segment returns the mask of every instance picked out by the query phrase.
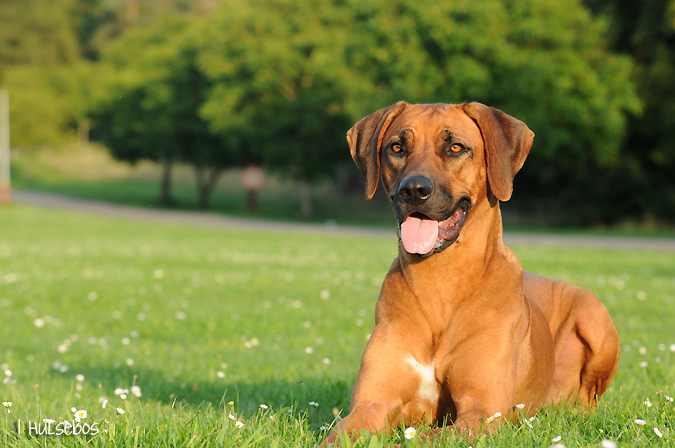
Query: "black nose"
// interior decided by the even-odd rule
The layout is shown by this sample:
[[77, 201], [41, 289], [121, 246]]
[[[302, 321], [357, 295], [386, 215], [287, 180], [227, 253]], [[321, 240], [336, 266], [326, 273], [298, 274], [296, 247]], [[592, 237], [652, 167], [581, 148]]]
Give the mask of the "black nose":
[[418, 205], [424, 203], [431, 195], [433, 188], [432, 184], [427, 178], [420, 176], [414, 176], [406, 179], [401, 182], [398, 193], [401, 198], [408, 204], [416, 204]]

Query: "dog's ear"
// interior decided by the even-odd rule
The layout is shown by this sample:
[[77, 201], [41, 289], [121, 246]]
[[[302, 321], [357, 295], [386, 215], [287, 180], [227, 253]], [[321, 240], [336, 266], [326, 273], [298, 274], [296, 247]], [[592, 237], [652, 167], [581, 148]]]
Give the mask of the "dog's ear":
[[496, 198], [502, 201], [506, 201], [511, 198], [513, 187], [513, 178], [523, 165], [532, 145], [534, 134], [525, 123], [512, 117], [497, 109], [475, 102], [463, 104], [462, 108], [467, 115], [476, 122], [483, 138], [489, 186]]
[[357, 122], [347, 133], [347, 138], [350, 148], [351, 154], [357, 166], [366, 179], [365, 195], [369, 201], [374, 195], [378, 185], [380, 174], [380, 153], [382, 140], [387, 129], [391, 123], [405, 108], [409, 104], [403, 101], [400, 101], [390, 106], [377, 111], [365, 117]]

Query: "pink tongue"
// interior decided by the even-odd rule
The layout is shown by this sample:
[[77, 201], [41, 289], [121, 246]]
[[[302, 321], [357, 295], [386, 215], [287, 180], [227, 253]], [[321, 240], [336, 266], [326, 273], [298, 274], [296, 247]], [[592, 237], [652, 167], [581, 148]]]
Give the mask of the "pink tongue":
[[426, 254], [432, 250], [438, 238], [438, 222], [434, 220], [417, 218], [410, 216], [401, 224], [400, 232], [401, 240], [405, 249], [409, 253]]

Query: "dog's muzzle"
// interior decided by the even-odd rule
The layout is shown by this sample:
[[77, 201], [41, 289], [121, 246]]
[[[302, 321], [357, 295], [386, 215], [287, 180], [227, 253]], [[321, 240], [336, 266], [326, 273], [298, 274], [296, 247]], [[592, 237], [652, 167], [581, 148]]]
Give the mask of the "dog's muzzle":
[[431, 209], [430, 205], [433, 189], [432, 183], [423, 176], [414, 176], [406, 179], [399, 184], [398, 195], [403, 204], [399, 203], [403, 209], [408, 208], [412, 209], [399, 224], [399, 235], [404, 248], [410, 254], [428, 255], [435, 252], [440, 252], [456, 241], [463, 225], [469, 208], [469, 200], [463, 199], [457, 202], [449, 215], [445, 215], [439, 220], [424, 213], [437, 214], [426, 210]]

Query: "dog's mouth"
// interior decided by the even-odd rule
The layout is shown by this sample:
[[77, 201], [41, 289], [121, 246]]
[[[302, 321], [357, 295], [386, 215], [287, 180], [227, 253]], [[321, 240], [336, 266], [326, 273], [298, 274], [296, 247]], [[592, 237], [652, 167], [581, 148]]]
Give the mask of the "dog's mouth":
[[469, 207], [469, 202], [463, 198], [458, 204], [455, 209], [447, 219], [440, 221], [435, 220], [419, 212], [415, 212], [409, 215], [401, 222], [399, 222], [399, 235], [404, 248], [409, 254], [429, 255], [432, 253], [440, 252], [450, 246], [457, 240], [467, 215]]

